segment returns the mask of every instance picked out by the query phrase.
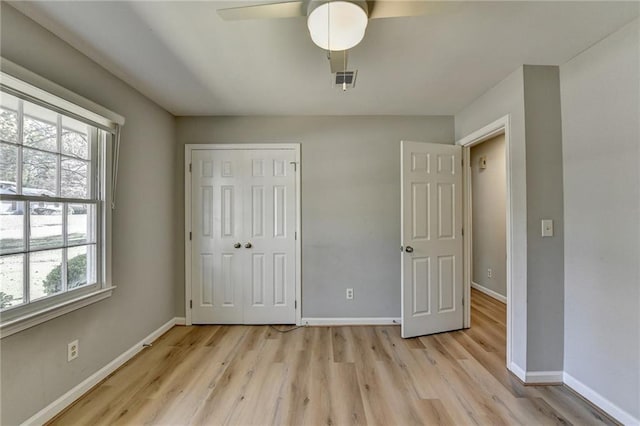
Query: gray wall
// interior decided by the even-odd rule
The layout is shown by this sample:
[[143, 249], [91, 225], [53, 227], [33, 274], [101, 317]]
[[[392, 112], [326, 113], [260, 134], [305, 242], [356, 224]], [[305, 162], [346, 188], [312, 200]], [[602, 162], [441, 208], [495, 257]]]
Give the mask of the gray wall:
[[[471, 152], [472, 208], [473, 256], [472, 278], [473, 282], [506, 297], [506, 206], [505, 202], [506, 186], [505, 141], [504, 135], [499, 135], [471, 148]], [[481, 156], [486, 158], [486, 168], [482, 169], [480, 165]], [[492, 278], [488, 277], [488, 268], [492, 269]]]
[[[562, 143], [559, 68], [555, 66], [524, 66], [524, 87], [527, 178], [527, 280], [528, 328], [527, 332], [528, 344], [527, 371], [561, 371], [563, 366], [564, 270]], [[541, 237], [541, 219], [552, 219], [554, 223], [554, 237]]]
[[[400, 140], [409, 140], [451, 144], [453, 140], [453, 117], [351, 117], [182, 117], [177, 119], [177, 136], [180, 149], [179, 167], [183, 174], [183, 145], [187, 143], [222, 143], [301, 142], [302, 178], [302, 316], [307, 317], [400, 317]], [[346, 287], [353, 287], [355, 296], [351, 302], [345, 299]], [[177, 308], [184, 313], [184, 295], [180, 296]], [[180, 192], [177, 203], [184, 205], [184, 194]]]
[[640, 26], [637, 20], [560, 67], [563, 126], [565, 245], [565, 349], [564, 366], [566, 372], [636, 418], [640, 420], [640, 275], [638, 267], [640, 256], [640, 163], [639, 96]]
[[[508, 114], [510, 118], [508, 153], [511, 165], [509, 170], [511, 209], [511, 230], [513, 238], [512, 275], [513, 348], [512, 361], [524, 371], [561, 371], [563, 364], [563, 254], [562, 143], [558, 67], [525, 65], [455, 115], [456, 139], [461, 138]], [[554, 219], [555, 237], [542, 239], [540, 232], [540, 219]]]
[[[113, 217], [113, 281], [117, 286], [112, 297], [3, 339], [1, 345], [1, 425], [15, 425], [27, 419], [112, 360], [157, 328], [175, 316], [173, 301], [180, 258], [176, 248], [176, 224], [183, 210], [176, 205], [174, 184], [181, 176], [175, 174], [174, 161], [177, 149], [175, 142], [175, 121], [172, 116], [59, 39], [2, 1], [1, 6], [1, 54], [6, 58], [126, 117], [127, 122], [122, 133], [117, 204]], [[79, 338], [80, 357], [71, 363], [66, 360], [67, 343]]]

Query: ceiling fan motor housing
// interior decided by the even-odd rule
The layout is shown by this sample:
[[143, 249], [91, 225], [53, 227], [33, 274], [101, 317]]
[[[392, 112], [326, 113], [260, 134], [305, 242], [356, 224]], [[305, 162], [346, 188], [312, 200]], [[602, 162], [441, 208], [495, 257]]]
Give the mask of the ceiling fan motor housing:
[[355, 46], [363, 39], [368, 21], [368, 6], [366, 1], [362, 0], [311, 0], [308, 5], [307, 14], [307, 23], [311, 37], [315, 44], [326, 50], [340, 51], [349, 49]]

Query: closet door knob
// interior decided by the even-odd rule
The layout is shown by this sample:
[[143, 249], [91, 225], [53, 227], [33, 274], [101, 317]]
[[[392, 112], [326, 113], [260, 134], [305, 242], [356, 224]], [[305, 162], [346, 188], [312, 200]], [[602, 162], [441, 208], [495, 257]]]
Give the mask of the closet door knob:
[[246, 243], [244, 247], [248, 249], [252, 247], [252, 245], [249, 241], [248, 243]]
[[234, 244], [234, 248], [238, 249], [241, 248], [241, 243], [238, 242]]
[[406, 248], [405, 246], [405, 252], [410, 253], [412, 253], [414, 251], [412, 247], [411, 246], [407, 246]]

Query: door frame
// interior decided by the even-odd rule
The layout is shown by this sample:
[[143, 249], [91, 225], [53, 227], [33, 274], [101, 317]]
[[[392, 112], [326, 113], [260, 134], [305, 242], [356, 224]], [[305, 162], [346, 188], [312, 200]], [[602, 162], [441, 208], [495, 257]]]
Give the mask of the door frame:
[[192, 318], [190, 305], [192, 284], [191, 277], [191, 269], [192, 255], [190, 235], [192, 231], [191, 214], [191, 187], [192, 183], [190, 167], [193, 150], [292, 150], [295, 154], [296, 174], [295, 172], [296, 216], [295, 265], [295, 305], [296, 325], [302, 325], [302, 302], [301, 298], [302, 292], [301, 283], [302, 279], [301, 268], [301, 243], [302, 239], [301, 226], [301, 143], [284, 143], [278, 144], [266, 143], [262, 144], [256, 143], [214, 144], [185, 144], [184, 170], [185, 194], [185, 221], [184, 236], [185, 258], [185, 325], [192, 325]]
[[512, 169], [510, 154], [511, 149], [510, 126], [510, 116], [506, 115], [461, 139], [456, 143], [462, 147], [464, 164], [463, 177], [463, 228], [465, 232], [463, 239], [463, 280], [465, 305], [464, 310], [464, 327], [468, 329], [471, 325], [471, 292], [473, 251], [472, 246], [472, 185], [470, 169], [471, 153], [471, 147], [479, 144], [504, 133], [505, 138], [506, 190], [505, 194], [506, 220], [506, 294], [507, 304], [506, 335], [506, 364], [509, 369], [511, 365], [512, 356], [513, 306], [512, 300], [513, 268], [512, 262], [514, 258], [513, 230], [512, 228], [513, 218], [512, 214], [513, 204], [511, 195], [512, 185], [511, 179]]

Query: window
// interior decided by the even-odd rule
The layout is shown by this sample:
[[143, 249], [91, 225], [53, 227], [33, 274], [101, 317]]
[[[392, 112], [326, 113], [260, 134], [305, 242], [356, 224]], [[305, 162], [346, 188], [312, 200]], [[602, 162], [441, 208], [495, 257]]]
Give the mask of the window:
[[[0, 95], [0, 325], [3, 337], [30, 326], [82, 306], [110, 295], [109, 246], [110, 199], [111, 155], [114, 145], [113, 133], [109, 128], [77, 114], [78, 108], [72, 113], [49, 102], [56, 96], [47, 93], [49, 99], [41, 100], [17, 90], [6, 89], [5, 80]], [[24, 82], [22, 88], [30, 86]]]

